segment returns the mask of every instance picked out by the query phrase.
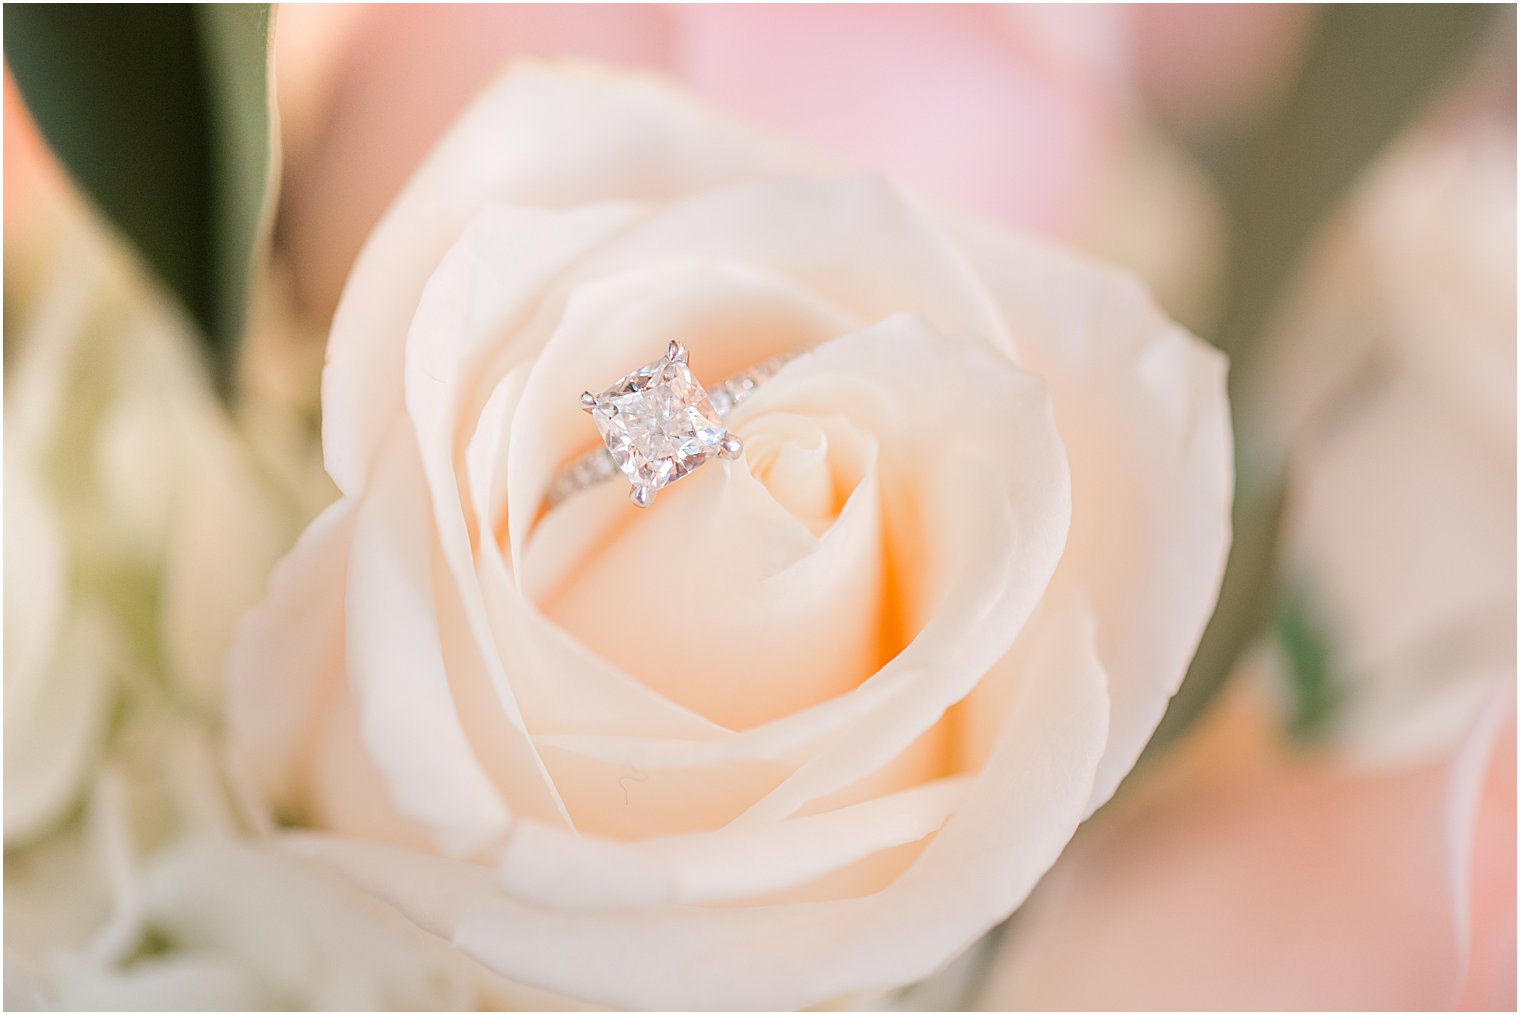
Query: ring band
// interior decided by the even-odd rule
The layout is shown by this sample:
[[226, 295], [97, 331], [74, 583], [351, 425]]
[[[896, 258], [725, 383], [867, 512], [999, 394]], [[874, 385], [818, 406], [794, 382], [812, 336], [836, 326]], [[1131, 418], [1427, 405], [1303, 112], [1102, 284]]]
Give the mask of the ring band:
[[552, 480], [545, 494], [544, 510], [550, 510], [567, 498], [622, 474], [631, 482], [630, 500], [646, 508], [657, 490], [689, 474], [712, 457], [737, 458], [742, 452], [742, 442], [720, 425], [728, 415], [797, 354], [786, 354], [760, 363], [710, 388], [702, 388], [691, 373], [685, 348], [672, 340], [664, 357], [630, 373], [600, 395], [583, 392], [579, 404], [596, 420], [604, 445], [568, 463]]

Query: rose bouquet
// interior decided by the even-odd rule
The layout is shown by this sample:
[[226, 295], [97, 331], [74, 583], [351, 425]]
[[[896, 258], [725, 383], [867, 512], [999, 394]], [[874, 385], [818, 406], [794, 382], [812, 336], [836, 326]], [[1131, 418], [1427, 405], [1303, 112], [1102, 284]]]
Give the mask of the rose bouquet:
[[[7, 9], [6, 996], [9, 1007], [548, 1009], [1503, 1007], [1514, 999], [1514, 97], [1491, 69], [1513, 45], [1513, 19], [1386, 11], [1046, 11], [980, 8], [239, 8]], [[137, 118], [178, 155], [148, 160], [119, 127]], [[1261, 169], [1270, 151], [1298, 189]]]

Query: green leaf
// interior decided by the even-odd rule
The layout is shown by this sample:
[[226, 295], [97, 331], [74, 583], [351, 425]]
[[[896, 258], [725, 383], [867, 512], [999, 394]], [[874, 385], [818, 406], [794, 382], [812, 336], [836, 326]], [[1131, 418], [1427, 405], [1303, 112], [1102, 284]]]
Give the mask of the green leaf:
[[1231, 228], [1220, 322], [1208, 330], [1231, 357], [1230, 383], [1237, 469], [1233, 544], [1218, 605], [1185, 680], [1147, 751], [1153, 754], [1168, 745], [1202, 713], [1246, 650], [1277, 614], [1280, 524], [1287, 495], [1285, 451], [1254, 439], [1263, 408], [1249, 403], [1247, 379], [1271, 318], [1319, 228], [1375, 157], [1431, 104], [1488, 32], [1515, 32], [1504, 8], [1478, 5], [1373, 5], [1329, 5], [1319, 12], [1296, 75], [1282, 102], [1252, 123], [1236, 123], [1230, 136], [1216, 139], [1199, 153], [1217, 181]]
[[203, 335], [220, 382], [227, 382], [247, 317], [251, 276], [265, 230], [273, 169], [272, 117], [269, 100], [269, 6], [264, 4], [178, 5], [9, 4], [4, 7], [4, 56], [41, 131], [79, 185], [137, 249], [147, 265], [182, 304]]
[[1295, 739], [1308, 742], [1320, 738], [1330, 727], [1344, 696], [1334, 673], [1330, 639], [1305, 592], [1300, 589], [1289, 589], [1281, 596], [1275, 626], [1278, 641], [1282, 649], [1291, 699], [1289, 732]]

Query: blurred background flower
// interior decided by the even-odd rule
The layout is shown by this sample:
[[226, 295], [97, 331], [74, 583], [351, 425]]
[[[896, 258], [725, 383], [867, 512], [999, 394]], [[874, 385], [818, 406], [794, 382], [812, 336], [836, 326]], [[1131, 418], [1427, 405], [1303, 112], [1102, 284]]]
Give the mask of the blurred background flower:
[[[291, 6], [276, 27], [276, 67], [286, 146], [286, 177], [276, 241], [290, 259], [302, 304], [317, 315], [330, 314], [359, 245], [424, 155], [463, 106], [513, 57], [578, 55], [669, 73], [726, 107], [834, 155], [839, 165], [881, 171], [953, 203], [1047, 233], [1126, 249], [1150, 274], [1197, 296], [1217, 242], [1206, 180], [1138, 109], [1134, 72], [1156, 66], [1171, 90], [1207, 91], [1250, 101], [1291, 53], [1293, 28], [1305, 19], [1285, 8], [1265, 19], [1247, 9], [1211, 21], [1214, 40], [1227, 39], [1239, 59], [1216, 60], [1196, 40], [1180, 60], [1160, 52], [1145, 11], [1106, 7], [1069, 9], [1005, 6], [682, 5], [582, 5]], [[1143, 243], [1112, 220], [1140, 226]]]
[[1516, 243], [1514, 110], [1482, 63], [1453, 96], [1366, 172], [1348, 202], [1328, 222], [1270, 328], [1248, 400], [1263, 413], [1255, 440], [1285, 448], [1289, 465], [1277, 623], [1232, 676], [1230, 689], [1156, 768], [1136, 774], [1130, 795], [1083, 830], [1035, 899], [1013, 920], [976, 1004], [983, 1008], [1507, 1008], [1515, 1004], [1515, 301]]
[[[191, 9], [64, 15], [6, 7], [5, 169], [6, 995], [12, 1006], [311, 1007], [541, 1006], [323, 875], [261, 845], [272, 818], [247, 801], [220, 751], [221, 666], [234, 624], [298, 531], [332, 495], [317, 453], [316, 385], [326, 327], [355, 254], [389, 202], [457, 112], [514, 55], [581, 55], [661, 71], [756, 121], [814, 144], [844, 167], [884, 171], [937, 199], [1112, 257], [1146, 277], [1166, 309], [1231, 354], [1239, 478], [1235, 550], [1217, 618], [1148, 758], [1005, 929], [900, 1003], [909, 1006], [1515, 1007], [1515, 25], [1510, 9], [1197, 5], [1135, 7], [294, 5], [266, 22]], [[240, 927], [301, 927], [292, 943]]]
[[974, 1006], [981, 1010], [1496, 1009], [1511, 1005], [1514, 996], [1515, 750], [1512, 694], [1498, 696], [1444, 759], [1392, 769], [1356, 767], [1334, 750], [1305, 751], [1283, 741], [1278, 716], [1251, 681], [1269, 677], [1259, 659], [1248, 666], [1224, 699], [1172, 754], [1137, 776], [1130, 793], [1083, 828], [1034, 897], [1011, 921], [991, 958]]
[[178, 838], [243, 831], [228, 795], [219, 732], [224, 659], [241, 613], [260, 596], [269, 571], [308, 517], [332, 496], [301, 397], [288, 389], [315, 375], [289, 347], [286, 319], [275, 306], [259, 312], [244, 351], [259, 362], [231, 405], [218, 398], [193, 324], [73, 189], [45, 148], [6, 79], [6, 174], [5, 644], [6, 999], [30, 1006], [63, 1000], [49, 985], [52, 974], [106, 955], [114, 962], [137, 950], [141, 935], [122, 931], [137, 893], [125, 886], [138, 857]]

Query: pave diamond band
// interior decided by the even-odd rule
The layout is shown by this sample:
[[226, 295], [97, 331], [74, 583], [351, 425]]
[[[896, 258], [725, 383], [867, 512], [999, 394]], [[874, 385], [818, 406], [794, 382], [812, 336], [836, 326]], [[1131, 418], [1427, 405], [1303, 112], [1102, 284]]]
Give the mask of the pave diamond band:
[[684, 346], [672, 341], [663, 357], [634, 371], [600, 394], [583, 393], [579, 404], [592, 416], [603, 439], [603, 446], [569, 463], [553, 478], [544, 497], [547, 511], [574, 494], [623, 474], [631, 484], [630, 499], [641, 508], [649, 505], [655, 492], [695, 470], [713, 457], [738, 458], [743, 442], [721, 424], [728, 414], [796, 354], [773, 358], [746, 370], [713, 387], [704, 389], [692, 374]]

